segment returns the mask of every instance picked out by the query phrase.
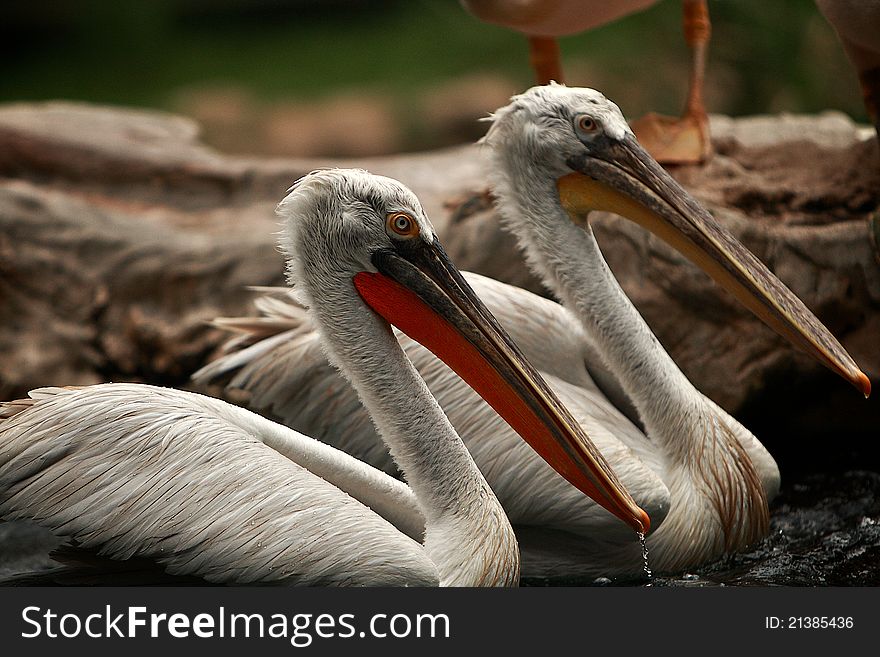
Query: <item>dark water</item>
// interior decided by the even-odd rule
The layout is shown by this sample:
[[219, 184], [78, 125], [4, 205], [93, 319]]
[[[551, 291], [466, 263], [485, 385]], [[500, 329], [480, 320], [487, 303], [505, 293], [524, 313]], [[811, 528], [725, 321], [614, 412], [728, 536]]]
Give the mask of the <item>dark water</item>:
[[836, 474], [814, 474], [803, 476], [784, 489], [771, 508], [771, 534], [751, 551], [731, 556], [704, 567], [694, 573], [699, 579], [680, 577], [657, 580], [657, 585], [692, 585], [696, 582], [712, 585], [786, 585], [827, 586], [880, 585], [880, 473], [854, 470]]
[[[771, 506], [771, 534], [750, 551], [728, 556], [687, 573], [673, 575], [656, 575], [649, 583], [653, 586], [768, 586], [778, 585], [801, 586], [880, 586], [880, 472], [850, 470], [832, 474], [803, 474], [791, 479]], [[647, 578], [612, 580], [602, 578], [594, 581], [568, 581], [568, 585], [615, 585], [636, 586], [649, 584]], [[527, 585], [545, 585], [544, 580], [523, 581]]]

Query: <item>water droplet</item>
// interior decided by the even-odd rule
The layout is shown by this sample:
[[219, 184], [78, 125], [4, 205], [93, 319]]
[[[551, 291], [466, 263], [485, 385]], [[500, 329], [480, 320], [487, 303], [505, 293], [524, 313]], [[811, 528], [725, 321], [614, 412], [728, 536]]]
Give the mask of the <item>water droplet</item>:
[[593, 582], [593, 586], [607, 586], [612, 583], [611, 579], [601, 576], [596, 578]]
[[649, 581], [648, 586], [652, 585], [651, 581], [653, 577], [653, 573], [649, 567], [648, 560], [648, 551], [645, 534], [642, 532], [637, 532], [638, 537], [641, 545], [643, 561], [643, 569]]

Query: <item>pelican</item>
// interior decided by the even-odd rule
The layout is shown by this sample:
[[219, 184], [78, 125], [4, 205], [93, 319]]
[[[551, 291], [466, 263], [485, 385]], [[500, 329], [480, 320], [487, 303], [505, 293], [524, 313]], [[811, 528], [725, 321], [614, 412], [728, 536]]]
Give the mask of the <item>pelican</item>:
[[816, 0], [819, 9], [835, 29], [851, 62], [857, 70], [866, 109], [880, 139], [880, 38], [880, 0]]
[[277, 582], [313, 585], [515, 585], [520, 573], [516, 539], [502, 508], [461, 441], [389, 330], [389, 322], [397, 323], [442, 356], [567, 477], [640, 532], [650, 524], [581, 430], [473, 293], [446, 256], [416, 197], [398, 182], [354, 170], [324, 170], [303, 177], [279, 206], [289, 274], [320, 335], [323, 349], [356, 390], [407, 479], [409, 487], [335, 449], [240, 408], [193, 393], [133, 384], [106, 384], [83, 388], [36, 390], [28, 400], [5, 404], [0, 429], [0, 518], [31, 519], [87, 549], [114, 559], [144, 557], [158, 561], [170, 574], [198, 576], [215, 583]]
[[[595, 90], [554, 85], [532, 88], [495, 113], [484, 142], [490, 156], [490, 183], [506, 228], [516, 234], [531, 268], [562, 301], [562, 305], [481, 276], [466, 274], [468, 280], [586, 430], [638, 504], [650, 515], [655, 531], [647, 539], [653, 569], [678, 572], [747, 546], [768, 534], [769, 502], [779, 490], [779, 471], [773, 458], [747, 429], [694, 388], [669, 357], [617, 283], [602, 256], [586, 218], [591, 210], [608, 210], [644, 225], [692, 259], [775, 331], [845, 377], [867, 395], [871, 384], [836, 340], [798, 298], [734, 238], [640, 147], [617, 106]], [[611, 517], [532, 456], [444, 366], [403, 336], [404, 348], [462, 436], [516, 528], [523, 555], [524, 576], [632, 575], [642, 570], [641, 556], [630, 548]], [[325, 440], [346, 436], [340, 447], [386, 470], [393, 468], [357, 407], [356, 398], [321, 359], [312, 325], [291, 299], [269, 296], [262, 303], [265, 317], [226, 320], [219, 323], [240, 331], [229, 352], [195, 375], [202, 382], [232, 374], [227, 386], [249, 392], [249, 406], [266, 411]], [[331, 415], [325, 411], [327, 402], [345, 412]]]
[[[460, 0], [464, 8], [481, 20], [523, 32], [528, 38], [532, 65], [539, 84], [564, 81], [557, 38], [589, 30], [654, 5], [658, 0], [623, 0], [612, 2], [600, 0]], [[666, 163], [696, 163], [706, 160], [712, 154], [708, 120], [703, 99], [703, 86], [706, 58], [711, 31], [707, 0], [683, 0], [683, 19], [685, 39], [693, 54], [688, 94], [683, 115], [678, 119], [650, 113], [634, 123], [633, 128], [640, 141], [657, 160]]]

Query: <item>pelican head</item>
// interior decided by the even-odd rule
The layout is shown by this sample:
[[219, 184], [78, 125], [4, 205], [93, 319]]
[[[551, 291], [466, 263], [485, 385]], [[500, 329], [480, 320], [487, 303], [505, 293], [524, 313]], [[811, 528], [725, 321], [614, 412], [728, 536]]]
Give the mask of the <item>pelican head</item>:
[[535, 223], [557, 221], [553, 213], [542, 213], [537, 199], [552, 196], [565, 212], [556, 214], [585, 227], [589, 212], [596, 210], [609, 211], [636, 222], [656, 234], [704, 270], [775, 331], [849, 381], [867, 396], [870, 392], [870, 381], [830, 332], [780, 280], [724, 228], [639, 145], [618, 107], [596, 90], [554, 84], [533, 88], [511, 99], [511, 103], [494, 114], [491, 127], [482, 141], [491, 148], [496, 186], [504, 187], [528, 209], [510, 222], [514, 231], [521, 235], [536, 229]]
[[[489, 312], [446, 255], [416, 196], [399, 182], [358, 170], [319, 170], [297, 181], [277, 210], [283, 222], [281, 245], [287, 256], [289, 278], [300, 298], [321, 320], [322, 333], [331, 325], [343, 333], [345, 326], [329, 321], [328, 316], [354, 319], [353, 314], [371, 308], [382, 322], [390, 323], [436, 354], [500, 414], [548, 463], [574, 485], [638, 531], [647, 532], [650, 523], [644, 511], [638, 507], [587, 436]], [[332, 347], [328, 347], [330, 359], [335, 360]]]

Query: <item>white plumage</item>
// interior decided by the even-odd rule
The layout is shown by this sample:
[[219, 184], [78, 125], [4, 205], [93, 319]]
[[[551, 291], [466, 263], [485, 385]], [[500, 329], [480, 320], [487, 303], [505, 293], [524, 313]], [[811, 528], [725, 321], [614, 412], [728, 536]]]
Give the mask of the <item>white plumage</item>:
[[[114, 559], [145, 557], [161, 564], [170, 574], [191, 575], [222, 583], [273, 582], [334, 585], [515, 585], [519, 578], [519, 556], [515, 537], [502, 508], [441, 409], [400, 348], [362, 282], [408, 289], [425, 304], [441, 298], [442, 320], [454, 323], [481, 311], [469, 291], [456, 287], [454, 299], [437, 287], [452, 265], [445, 260], [437, 271], [430, 270], [432, 259], [445, 258], [415, 196], [398, 182], [357, 171], [317, 171], [298, 182], [279, 207], [289, 271], [321, 342], [310, 338], [313, 349], [323, 350], [355, 388], [411, 487], [329, 446], [238, 407], [193, 393], [133, 384], [108, 384], [75, 389], [34, 390], [32, 400], [4, 403], [0, 417], [0, 518], [31, 519], [82, 547]], [[609, 499], [622, 500], [636, 526], [645, 518], [607, 476], [597, 487]], [[474, 346], [505, 338], [498, 330], [464, 323]], [[546, 399], [528, 374], [517, 379], [519, 400]], [[487, 367], [506, 364], [525, 372], [518, 355], [479, 356]], [[294, 337], [287, 346], [294, 354], [302, 343]], [[334, 414], [344, 410], [329, 404], [324, 409]]]
[[[531, 89], [497, 112], [485, 141], [490, 152], [492, 185], [506, 227], [518, 237], [531, 268], [562, 300], [564, 307], [502, 283], [468, 273], [467, 279], [590, 435], [639, 505], [649, 513], [655, 532], [647, 538], [652, 566], [659, 570], [682, 570], [753, 543], [768, 532], [768, 501], [778, 492], [779, 472], [773, 459], [754, 436], [687, 381], [621, 290], [602, 257], [588, 224], [562, 186], [573, 176], [592, 181], [599, 207], [622, 208], [650, 221], [681, 222], [672, 226], [708, 243], [683, 246], [724, 283], [729, 283], [744, 301], [768, 299], [771, 310], [754, 310], [775, 328], [792, 329], [823, 346], [812, 349], [863, 389], [868, 381], [820, 322], [770, 273], [718, 226], [693, 200], [638, 147], [618, 108], [596, 91], [553, 85]], [[509, 429], [492, 417], [484, 403], [419, 346], [401, 336], [403, 346], [462, 436], [516, 527], [523, 551], [523, 574], [542, 576], [635, 573], [642, 569], [641, 556], [607, 513], [575, 490], [515, 440]], [[262, 299], [263, 319], [220, 320], [220, 324], [242, 332], [225, 356], [195, 375], [205, 381], [235, 371], [228, 386], [249, 391], [251, 407], [271, 411], [285, 422], [328, 441], [345, 435], [344, 449], [388, 471], [394, 471], [346, 386], [320, 359], [308, 319], [286, 298]], [[705, 264], [706, 258], [734, 263], [720, 274]], [[329, 414], [320, 400], [329, 400], [345, 414]], [[605, 176], [609, 187], [594, 187]]]
[[[14, 407], [18, 412], [0, 423], [0, 514], [5, 519], [31, 519], [85, 548], [115, 559], [151, 557], [173, 575], [193, 575], [218, 583], [280, 582], [307, 585], [436, 585], [437, 569], [425, 556], [422, 547], [357, 500], [396, 513], [391, 518], [400, 525], [407, 520], [415, 533], [421, 526], [421, 514], [409, 488], [350, 457], [248, 411], [195, 393], [135, 384], [106, 384], [78, 389], [44, 388], [32, 392], [33, 405]], [[321, 471], [319, 463], [334, 485], [310, 470]]]

